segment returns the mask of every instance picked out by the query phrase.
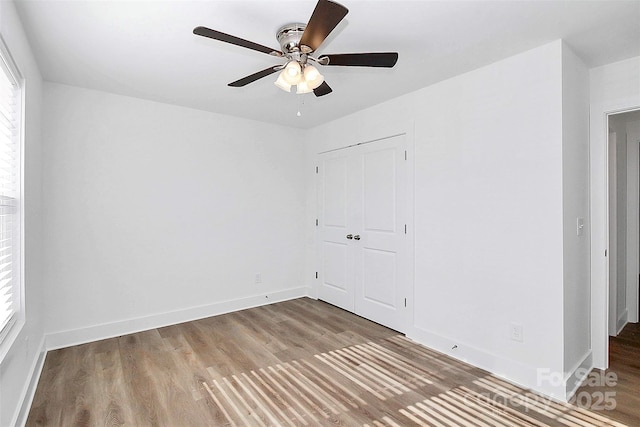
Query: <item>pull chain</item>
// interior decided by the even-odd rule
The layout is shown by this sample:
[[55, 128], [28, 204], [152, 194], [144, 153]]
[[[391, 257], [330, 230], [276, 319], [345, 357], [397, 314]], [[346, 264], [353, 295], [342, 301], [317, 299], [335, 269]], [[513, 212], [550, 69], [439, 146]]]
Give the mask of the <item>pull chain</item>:
[[296, 114], [297, 117], [301, 117], [301, 110], [303, 109], [305, 100], [304, 95], [301, 95], [298, 103], [299, 104], [297, 113]]

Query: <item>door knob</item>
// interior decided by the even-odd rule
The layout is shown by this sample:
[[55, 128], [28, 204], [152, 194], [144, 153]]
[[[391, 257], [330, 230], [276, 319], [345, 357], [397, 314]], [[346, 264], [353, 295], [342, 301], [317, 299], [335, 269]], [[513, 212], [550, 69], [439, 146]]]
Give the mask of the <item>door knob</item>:
[[356, 235], [352, 237], [355, 239], [356, 240], [360, 240], [360, 235]]
[[348, 239], [353, 239], [353, 235], [351, 234], [349, 234], [345, 237]]

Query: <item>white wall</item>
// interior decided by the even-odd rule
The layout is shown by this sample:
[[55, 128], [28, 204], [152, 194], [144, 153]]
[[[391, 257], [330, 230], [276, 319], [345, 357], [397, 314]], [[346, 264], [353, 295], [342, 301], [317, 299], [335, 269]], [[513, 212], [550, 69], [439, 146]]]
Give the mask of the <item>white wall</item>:
[[[547, 368], [557, 373], [562, 371], [562, 155], [561, 43], [553, 43], [428, 88], [421, 94], [417, 108], [422, 114], [416, 121], [416, 224], [415, 335], [439, 345], [440, 349], [549, 394], [560, 394], [549, 384], [537, 384], [535, 368]], [[510, 340], [509, 326], [512, 321], [523, 326], [524, 343]]]
[[[56, 347], [181, 321], [305, 294], [303, 283], [303, 220], [306, 189], [303, 174], [304, 145], [286, 128], [179, 107], [46, 82], [44, 93], [44, 132], [47, 138], [44, 150], [45, 262], [48, 346]], [[261, 273], [263, 283], [255, 284], [255, 273]]]
[[[563, 146], [562, 42], [558, 41], [312, 129], [313, 138], [308, 145], [309, 171], [318, 152], [404, 131], [412, 133], [415, 124], [415, 175], [415, 295], [413, 303], [414, 321], [409, 336], [429, 346], [545, 393], [565, 399], [565, 385], [538, 382], [537, 368], [545, 368], [561, 374], [564, 370], [564, 318], [563, 209], [570, 213], [575, 231], [575, 215], [587, 216], [585, 194], [563, 206], [563, 161], [576, 153], [579, 160], [568, 176], [575, 180], [564, 189], [569, 190], [585, 180], [586, 163], [585, 130], [569, 133], [572, 142]], [[588, 260], [581, 254], [571, 255], [576, 271], [576, 290], [586, 288], [583, 279]], [[509, 322], [523, 324], [524, 343], [510, 340]], [[587, 325], [580, 328], [576, 354], [582, 351]], [[309, 200], [308, 221], [315, 217], [315, 201]], [[574, 75], [585, 73], [575, 61]], [[586, 125], [585, 116], [570, 119]], [[582, 102], [578, 94], [568, 92], [577, 97], [569, 103]], [[308, 245], [309, 259], [313, 258], [313, 245]], [[583, 319], [582, 312], [570, 319]], [[585, 252], [585, 242], [581, 241], [578, 245]], [[309, 172], [310, 184], [316, 177]]]
[[10, 351], [0, 366], [0, 426], [12, 426], [21, 422], [28, 408], [22, 405], [23, 401], [31, 399], [27, 394], [34, 389], [29, 387], [29, 383], [38, 380], [32, 375], [39, 370], [36, 365], [42, 362], [44, 353], [43, 331], [44, 325], [43, 313], [42, 254], [41, 172], [41, 118], [42, 80], [38, 69], [12, 2], [1, 1], [0, 6], [0, 31], [25, 80], [26, 89], [25, 110], [24, 195], [25, 239], [24, 243], [25, 265], [24, 281], [25, 285], [25, 324]]
[[[582, 379], [573, 375], [580, 368], [590, 369], [592, 365], [589, 322], [590, 309], [589, 284], [589, 238], [588, 234], [589, 212], [589, 157], [589, 98], [588, 94], [589, 76], [586, 66], [567, 46], [563, 44], [562, 55], [562, 175], [563, 227], [564, 339], [564, 372], [567, 383], [566, 395], [571, 395], [580, 384]], [[577, 224], [578, 218], [582, 218], [584, 222], [582, 234], [578, 235]]]
[[640, 107], [640, 56], [630, 59], [596, 68], [590, 70], [590, 189], [591, 245], [591, 338], [595, 367], [602, 369], [608, 367], [608, 260], [605, 256], [605, 252], [608, 248], [607, 212], [608, 208], [607, 175], [607, 114]]

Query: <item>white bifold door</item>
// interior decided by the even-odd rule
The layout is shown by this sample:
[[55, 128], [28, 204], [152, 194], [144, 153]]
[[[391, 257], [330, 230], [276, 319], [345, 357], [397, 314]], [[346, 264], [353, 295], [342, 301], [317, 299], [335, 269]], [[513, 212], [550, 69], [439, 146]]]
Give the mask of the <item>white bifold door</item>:
[[407, 168], [405, 136], [401, 135], [334, 151], [319, 155], [318, 173], [319, 183], [319, 249], [319, 295], [320, 299], [379, 323], [402, 332], [407, 324], [407, 299], [410, 293], [407, 256]]

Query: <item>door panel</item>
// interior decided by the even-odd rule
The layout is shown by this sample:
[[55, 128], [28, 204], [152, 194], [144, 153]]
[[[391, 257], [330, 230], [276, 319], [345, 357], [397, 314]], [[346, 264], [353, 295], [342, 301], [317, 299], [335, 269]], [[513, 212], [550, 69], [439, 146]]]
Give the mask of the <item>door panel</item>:
[[[400, 331], [404, 330], [407, 321], [405, 301], [410, 290], [406, 275], [407, 259], [405, 226], [406, 222], [406, 175], [405, 136], [401, 135], [320, 155], [320, 222], [319, 226], [320, 282], [319, 295], [321, 299], [372, 320]], [[348, 239], [348, 234], [355, 238]]]
[[324, 186], [325, 190], [323, 200], [324, 211], [323, 212], [323, 224], [327, 227], [335, 227], [344, 229], [347, 224], [346, 200], [347, 194], [347, 157], [336, 158], [328, 159], [324, 162], [323, 167]]
[[405, 272], [406, 272], [405, 228], [406, 220], [406, 167], [404, 153], [404, 136], [398, 136], [364, 146], [361, 151], [363, 169], [362, 174], [362, 216], [360, 251], [355, 261], [355, 313], [397, 330], [403, 331], [406, 321], [404, 300], [408, 295]]
[[396, 226], [396, 210], [397, 210], [395, 193], [397, 184], [396, 181], [395, 158], [396, 150], [392, 148], [364, 154], [363, 159], [363, 164], [364, 168], [363, 175], [364, 207], [364, 229], [369, 231], [390, 232], [395, 232]]
[[323, 285], [336, 289], [343, 292], [348, 292], [347, 278], [347, 254], [348, 248], [346, 244], [324, 241], [322, 246], [323, 264]]
[[364, 248], [363, 253], [363, 290], [362, 299], [370, 303], [379, 304], [389, 309], [395, 309], [396, 293], [398, 285], [396, 282], [396, 253], [374, 249]]
[[320, 280], [319, 295], [320, 299], [350, 311], [354, 311], [354, 296], [352, 262], [352, 249], [348, 245], [347, 239], [349, 219], [348, 205], [349, 159], [345, 153], [333, 153], [323, 157], [319, 167], [319, 175], [321, 190], [320, 202], [321, 210], [319, 217], [320, 255], [319, 282]]

